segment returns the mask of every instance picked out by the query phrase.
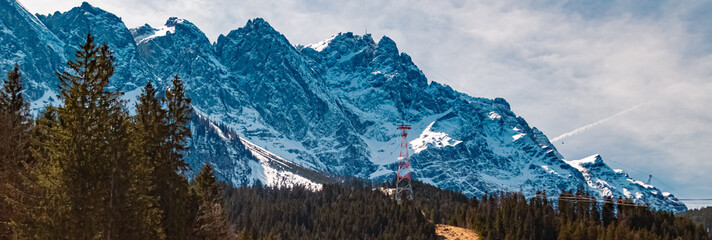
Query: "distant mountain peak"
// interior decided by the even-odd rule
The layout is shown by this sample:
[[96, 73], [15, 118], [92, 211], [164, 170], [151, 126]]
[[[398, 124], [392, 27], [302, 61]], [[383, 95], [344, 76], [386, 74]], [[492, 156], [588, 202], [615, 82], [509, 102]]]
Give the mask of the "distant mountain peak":
[[226, 35], [220, 35], [215, 43], [217, 52], [220, 53], [222, 48], [225, 46], [235, 44], [239, 42], [238, 46], [245, 43], [262, 45], [266, 44], [269, 45], [276, 44], [284, 47], [274, 47], [275, 50], [283, 50], [285, 47], [295, 49], [284, 36], [273, 28], [268, 22], [261, 18], [249, 19], [244, 26], [231, 31]]
[[259, 34], [268, 35], [282, 35], [272, 27], [267, 21], [262, 18], [254, 18], [254, 19], [247, 20], [249, 21], [241, 28], [237, 30], [241, 30], [246, 33], [250, 32], [254, 32]]
[[383, 36], [378, 42], [378, 51], [379, 53], [383, 53], [389, 55], [398, 55], [399, 53], [398, 49], [395, 42], [390, 38], [386, 36]]
[[259, 28], [265, 28], [269, 29], [274, 30], [272, 26], [265, 20], [262, 18], [258, 18], [251, 19], [246, 23], [246, 27]]
[[171, 17], [166, 21], [165, 26], [171, 27], [175, 26], [179, 24], [183, 24], [185, 22], [190, 23], [191, 25], [193, 24], [188, 21], [187, 20], [175, 17]]
[[85, 1], [80, 5], [80, 8], [88, 10], [92, 10], [96, 8], [89, 3]]

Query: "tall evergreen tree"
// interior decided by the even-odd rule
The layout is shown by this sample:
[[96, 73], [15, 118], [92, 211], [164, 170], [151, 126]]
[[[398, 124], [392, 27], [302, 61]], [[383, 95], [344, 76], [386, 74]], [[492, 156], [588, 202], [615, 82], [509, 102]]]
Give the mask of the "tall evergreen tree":
[[29, 124], [29, 104], [24, 99], [22, 92], [23, 88], [21, 74], [19, 70], [19, 66], [15, 65], [13, 70], [8, 73], [8, 78], [4, 80], [2, 90], [0, 90], [0, 114], [10, 115], [12, 121], [11, 122], [13, 126], [22, 126], [26, 130], [28, 129], [27, 125]]
[[8, 78], [3, 81], [3, 85], [0, 91], [0, 213], [0, 239], [11, 239], [13, 236], [10, 226], [10, 221], [17, 221], [20, 217], [20, 212], [14, 210], [12, 203], [20, 200], [20, 195], [26, 190], [22, 188], [21, 179], [24, 172], [24, 165], [29, 163], [31, 156], [29, 150], [29, 135], [31, 128], [31, 124], [29, 118], [29, 106], [22, 96], [22, 80], [19, 68], [16, 64], [14, 69], [8, 73]]
[[30, 139], [30, 151], [35, 161], [31, 167], [26, 169], [28, 173], [21, 180], [26, 192], [22, 197], [21, 201], [15, 203], [13, 207], [16, 212], [22, 212], [25, 217], [12, 223], [13, 232], [22, 239], [47, 239], [53, 237], [58, 236], [60, 230], [56, 229], [56, 225], [54, 222], [62, 218], [65, 211], [66, 201], [62, 185], [49, 177], [58, 175], [59, 167], [57, 161], [51, 161], [50, 150], [50, 140], [55, 138], [55, 133], [54, 129], [59, 123], [56, 108], [48, 105], [36, 121], [36, 124], [31, 132]]
[[[167, 165], [167, 147], [168, 129], [166, 116], [166, 112], [162, 106], [163, 100], [157, 96], [157, 91], [150, 82], [147, 82], [143, 93], [138, 98], [136, 105], [136, 111], [137, 113], [134, 117], [134, 142], [137, 148], [152, 166], [163, 165]], [[152, 172], [153, 181], [159, 181], [158, 177], [164, 177], [153, 174], [154, 168]]]
[[166, 104], [168, 108], [165, 115], [166, 131], [166, 141], [162, 150], [166, 157], [158, 162], [154, 171], [154, 179], [156, 179], [156, 194], [159, 198], [159, 207], [164, 212], [162, 223], [165, 230], [167, 239], [185, 239], [189, 236], [192, 224], [199, 205], [196, 196], [191, 194], [187, 179], [183, 174], [187, 167], [182, 154], [188, 148], [184, 145], [190, 136], [190, 132], [187, 125], [192, 114], [190, 104], [190, 99], [186, 97], [181, 80], [177, 76], [172, 80], [173, 86], [166, 91]]
[[97, 46], [93, 43], [93, 37], [88, 33], [86, 41], [77, 52], [75, 60], [67, 63], [71, 71], [58, 74], [61, 82], [59, 98], [63, 101], [63, 105], [56, 108], [56, 121], [47, 120], [49, 128], [37, 131], [36, 137], [41, 146], [34, 145], [40, 161], [36, 177], [39, 207], [32, 212], [32, 219], [28, 220], [24, 232], [27, 238], [44, 239], [155, 239], [161, 237], [158, 211], [151, 202], [145, 184], [150, 175], [141, 173], [135, 166], [141, 161], [130, 150], [128, 130], [129, 124], [126, 110], [119, 99], [120, 93], [107, 91], [109, 80], [113, 73], [113, 59], [107, 45]]
[[110, 154], [108, 158], [112, 160], [111, 170], [109, 207], [110, 211], [110, 220], [106, 235], [111, 239], [161, 239], [165, 237], [160, 223], [161, 213], [157, 206], [157, 198], [151, 195], [154, 186], [151, 174], [153, 166], [141, 152], [133, 146], [132, 141], [136, 139], [133, 135], [138, 133], [131, 131], [131, 123], [127, 113], [123, 108], [123, 101], [121, 105], [117, 105], [109, 110], [114, 112], [109, 120], [111, 130], [107, 135], [111, 144], [108, 150]]
[[231, 230], [227, 221], [223, 205], [222, 190], [214, 174], [210, 164], [206, 163], [199, 174], [195, 178], [192, 183], [194, 191], [200, 199], [200, 205], [191, 230], [191, 239], [200, 240], [212, 240], [235, 239], [235, 235]]
[[601, 210], [601, 214], [602, 222], [604, 226], [607, 226], [615, 221], [615, 215], [614, 211], [615, 207], [612, 198], [608, 196], [604, 198], [604, 203]]
[[183, 171], [187, 169], [188, 165], [184, 162], [182, 153], [187, 150], [186, 143], [187, 139], [191, 137], [190, 129], [188, 127], [188, 123], [192, 116], [192, 108], [190, 105], [191, 99], [186, 97], [182, 81], [176, 75], [172, 81], [172, 87], [165, 92], [168, 109], [167, 113], [168, 127], [168, 143], [169, 153], [171, 160], [171, 168], [175, 170]]

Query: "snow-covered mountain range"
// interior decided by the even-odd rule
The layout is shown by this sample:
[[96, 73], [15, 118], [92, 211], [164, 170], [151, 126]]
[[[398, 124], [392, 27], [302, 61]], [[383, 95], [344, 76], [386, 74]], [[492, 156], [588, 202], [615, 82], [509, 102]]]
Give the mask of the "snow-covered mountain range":
[[114, 52], [116, 71], [111, 85], [126, 92], [125, 99], [134, 99], [148, 80], [164, 89], [170, 77], [177, 75], [182, 78], [197, 114], [191, 125], [193, 135], [187, 160], [195, 170], [207, 162], [213, 165], [221, 178], [238, 185], [260, 182], [267, 185], [286, 186], [302, 183], [316, 189], [332, 180], [325, 175], [347, 175], [386, 181], [393, 178], [400, 145], [400, 135], [394, 125], [405, 123], [413, 125], [409, 138], [415, 179], [443, 188], [460, 191], [472, 197], [496, 191], [522, 191], [531, 195], [537, 190], [545, 190], [553, 195], [563, 190], [584, 186], [596, 195], [625, 196], [660, 209], [679, 211], [687, 208], [671, 194], [630, 178], [620, 170], [613, 170], [597, 155], [581, 160], [566, 160], [540, 131], [512, 112], [506, 100], [472, 97], [427, 79], [407, 54], [399, 52], [395, 42], [385, 36], [376, 41], [371, 36], [340, 33], [322, 42], [306, 46], [295, 46], [265, 21], [257, 17], [211, 43], [202, 31], [186, 19], [169, 18], [164, 26], [144, 26], [130, 29], [115, 15], [85, 3], [67, 12], [33, 16], [15, 0], [0, 0], [0, 74], [5, 74], [15, 63], [19, 64], [26, 84], [26, 94], [35, 112], [48, 104], [55, 104], [58, 80], [53, 73], [64, 70], [66, 61], [73, 58], [77, 47], [89, 31], [101, 42], [106, 42]]

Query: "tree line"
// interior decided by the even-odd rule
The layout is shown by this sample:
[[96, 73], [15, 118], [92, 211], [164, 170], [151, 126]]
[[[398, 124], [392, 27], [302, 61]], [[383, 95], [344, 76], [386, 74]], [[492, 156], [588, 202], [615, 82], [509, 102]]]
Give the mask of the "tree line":
[[712, 207], [705, 207], [698, 209], [694, 209], [686, 211], [680, 214], [682, 216], [689, 218], [693, 221], [703, 226], [709, 231], [712, 229]]
[[705, 229], [687, 218], [676, 216], [672, 212], [654, 210], [645, 205], [636, 204], [629, 199], [607, 197], [599, 201], [581, 187], [575, 191], [562, 191], [556, 198], [550, 198], [546, 192], [538, 192], [535, 197], [527, 199], [523, 194], [515, 192], [489, 194], [479, 198], [468, 198], [460, 193], [441, 189], [415, 181], [413, 187], [415, 195], [413, 204], [424, 210], [430, 221], [473, 229], [484, 239], [592, 239], [710, 239]]
[[29, 116], [29, 104], [23, 99], [21, 74], [17, 66], [9, 73], [0, 93], [0, 239], [230, 239], [236, 237], [228, 226], [223, 206], [222, 190], [209, 164], [205, 165], [192, 182], [184, 176], [188, 167], [183, 158], [190, 132], [187, 125], [193, 114], [181, 80], [177, 76], [171, 81], [172, 85], [162, 97], [149, 81], [135, 104], [136, 115], [130, 116], [119, 90], [109, 91], [109, 80], [114, 71], [114, 60], [108, 45], [95, 45], [93, 36], [89, 33], [76, 54], [76, 59], [67, 63], [68, 70], [57, 74], [60, 81], [58, 97], [62, 106], [48, 106], [34, 119]]
[[313, 191], [300, 186], [289, 188], [266, 187], [258, 184], [252, 186], [230, 187], [225, 188], [225, 206], [228, 213], [228, 219], [233, 228], [237, 231], [239, 239], [405, 239], [436, 239], [434, 224], [426, 219], [421, 210], [410, 204], [399, 204], [389, 196], [378, 190], [367, 181], [351, 178], [335, 184], [325, 184], [320, 191]]
[[562, 191], [557, 197], [549, 197], [546, 192], [539, 192], [535, 197], [527, 199], [523, 194], [516, 192], [488, 194], [480, 198], [469, 198], [461, 193], [437, 188], [417, 181], [413, 181], [414, 199], [399, 204], [390, 196], [380, 190], [394, 187], [393, 183], [375, 183], [363, 180], [348, 178], [333, 184], [325, 184], [321, 191], [312, 191], [299, 186], [292, 188], [273, 188], [259, 185], [235, 187], [225, 186], [225, 206], [231, 226], [236, 230], [239, 239], [436, 239], [434, 224], [444, 224], [473, 229], [483, 239], [592, 239], [710, 239], [704, 228], [683, 217], [677, 216], [670, 212], [654, 210], [645, 205], [634, 204], [632, 200], [607, 197], [599, 201], [581, 187], [575, 191]]

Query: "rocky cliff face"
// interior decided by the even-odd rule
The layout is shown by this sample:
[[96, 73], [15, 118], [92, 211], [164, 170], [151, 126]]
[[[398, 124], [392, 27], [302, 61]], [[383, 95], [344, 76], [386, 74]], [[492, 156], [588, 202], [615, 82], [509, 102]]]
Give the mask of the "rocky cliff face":
[[192, 124], [193, 135], [188, 161], [195, 169], [206, 162], [213, 164], [220, 177], [236, 184], [264, 183], [285, 186], [297, 183], [317, 187], [328, 180], [323, 174], [349, 175], [385, 181], [393, 178], [401, 139], [394, 125], [405, 123], [413, 125], [409, 138], [415, 179], [472, 196], [498, 191], [521, 191], [532, 194], [539, 189], [552, 193], [584, 186], [597, 195], [625, 196], [668, 210], [684, 210], [684, 205], [672, 196], [607, 167], [600, 158], [568, 161], [552, 146], [544, 134], [513, 113], [505, 100], [472, 97], [435, 82], [429, 82], [407, 54], [401, 53], [391, 39], [383, 37], [376, 42], [370, 35], [360, 36], [349, 33], [338, 34], [325, 41], [307, 46], [294, 46], [282, 35], [261, 18], [251, 20], [243, 27], [220, 36], [214, 44], [194, 25], [187, 20], [170, 18], [165, 25], [157, 28], [147, 25], [128, 30], [118, 17], [85, 3], [67, 12], [37, 17], [30, 14], [13, 0], [0, 0], [0, 55], [3, 74], [17, 61], [29, 86], [26, 93], [38, 108], [51, 102], [57, 79], [51, 73], [62, 68], [89, 30], [114, 50], [117, 66], [112, 86], [127, 91], [126, 98], [136, 97], [147, 80], [164, 89], [170, 77], [177, 75], [182, 78], [197, 114]]
[[0, 73], [4, 79], [14, 65], [18, 64], [25, 80], [25, 92], [28, 100], [33, 102], [31, 107], [36, 110], [47, 104], [54, 102], [55, 91], [59, 81], [54, 72], [64, 69], [67, 60], [64, 53], [65, 43], [57, 38], [46, 26], [17, 2], [13, 0], [1, 0], [0, 5], [0, 69]]
[[76, 52], [79, 48], [80, 44], [84, 43], [88, 32], [94, 35], [96, 44], [106, 43], [112, 51], [115, 59], [115, 70], [111, 82], [112, 86], [126, 91], [130, 91], [145, 85], [146, 81], [155, 81], [158, 79], [149, 68], [145, 61], [138, 54], [135, 43], [130, 32], [121, 20], [121, 19], [113, 14], [92, 6], [85, 2], [79, 7], [74, 8], [67, 12], [62, 13], [58, 12], [46, 16], [38, 15], [39, 20], [60, 40], [64, 43], [64, 54], [69, 59], [73, 59]]

